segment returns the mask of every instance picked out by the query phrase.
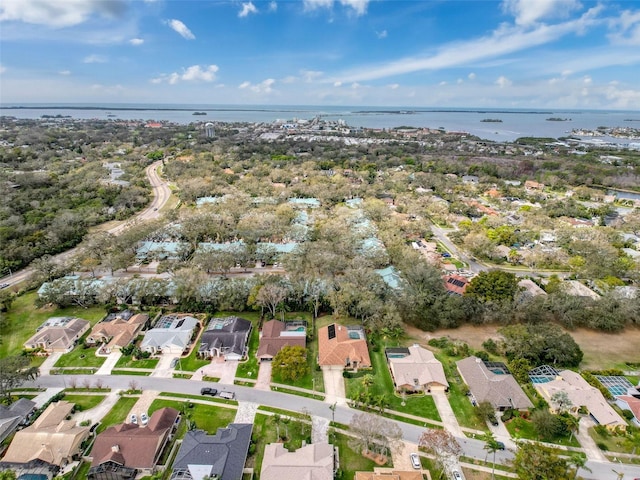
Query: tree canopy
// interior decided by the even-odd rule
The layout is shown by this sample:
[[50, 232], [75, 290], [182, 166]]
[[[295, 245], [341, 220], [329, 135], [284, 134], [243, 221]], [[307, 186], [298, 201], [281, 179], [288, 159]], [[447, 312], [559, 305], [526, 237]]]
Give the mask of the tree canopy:
[[534, 366], [548, 364], [560, 367], [578, 367], [583, 357], [583, 352], [573, 338], [560, 327], [550, 323], [535, 325], [510, 325], [502, 328], [498, 331], [504, 336], [505, 352], [508, 359], [512, 360], [522, 358], [527, 360]]
[[307, 363], [307, 351], [304, 347], [298, 346], [285, 346], [273, 357], [273, 374], [285, 380], [290, 380], [294, 381], [309, 373], [309, 367]]
[[472, 297], [485, 302], [493, 302], [512, 301], [518, 289], [518, 281], [513, 273], [497, 270], [492, 270], [481, 272], [471, 280], [465, 291], [465, 295]]

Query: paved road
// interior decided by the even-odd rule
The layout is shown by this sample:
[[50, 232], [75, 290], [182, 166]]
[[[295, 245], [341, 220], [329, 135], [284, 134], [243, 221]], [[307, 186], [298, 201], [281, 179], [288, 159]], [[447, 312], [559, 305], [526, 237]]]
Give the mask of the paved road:
[[[153, 190], [154, 198], [150, 205], [133, 218], [119, 224], [107, 230], [107, 232], [116, 235], [121, 233], [135, 223], [141, 221], [146, 221], [160, 217], [160, 211], [168, 201], [171, 195], [171, 191], [167, 183], [162, 180], [157, 172], [162, 163], [160, 160], [148, 166], [145, 172]], [[16, 285], [28, 279], [35, 271], [28, 267], [24, 269], [0, 279], [0, 284]], [[80, 247], [75, 247], [52, 257], [55, 262], [59, 263], [63, 263], [74, 256], [80, 251]]]
[[[235, 386], [226, 388], [235, 392], [240, 402], [251, 402], [263, 405], [299, 411], [305, 409], [313, 416], [331, 420], [332, 412], [327, 403], [309, 398], [289, 395], [274, 391], [263, 391], [248, 387]], [[181, 379], [133, 376], [118, 376], [101, 378], [104, 385], [113, 389], [128, 389], [131, 381], [135, 381], [139, 388], [167, 392], [177, 392], [198, 395], [203, 385], [212, 386], [222, 389], [223, 385]], [[640, 478], [640, 466], [591, 461], [586, 464], [593, 472], [581, 471], [581, 475], [586, 479], [601, 480], [617, 480], [618, 476], [614, 471], [624, 473], [626, 478]], [[487, 454], [482, 441], [469, 438], [458, 438], [465, 456], [484, 460]], [[417, 444], [426, 427], [397, 422], [403, 432], [403, 439]], [[25, 386], [38, 386], [48, 388], [65, 387], [64, 376], [43, 376]], [[335, 422], [349, 424], [354, 413], [359, 413], [346, 406], [338, 405], [335, 410]], [[513, 453], [507, 450], [496, 452], [496, 463], [504, 463], [513, 458]], [[77, 375], [76, 382], [81, 385], [87, 380], [93, 382], [93, 376]]]

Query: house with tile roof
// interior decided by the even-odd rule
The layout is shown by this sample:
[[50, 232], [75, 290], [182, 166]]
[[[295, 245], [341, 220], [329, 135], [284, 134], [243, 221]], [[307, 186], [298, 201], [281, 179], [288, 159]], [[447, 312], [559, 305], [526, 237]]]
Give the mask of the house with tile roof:
[[416, 344], [406, 348], [386, 348], [385, 353], [391, 374], [396, 390], [407, 392], [429, 392], [432, 390], [448, 390], [449, 386], [441, 362], [437, 360], [432, 352]]
[[466, 277], [456, 274], [451, 274], [443, 276], [444, 284], [448, 294], [456, 295], [461, 296], [463, 295], [470, 281]]
[[110, 315], [100, 322], [95, 325], [86, 339], [86, 344], [93, 345], [101, 343], [105, 345], [101, 348], [107, 353], [118, 350], [132, 343], [142, 330], [149, 320], [149, 316], [145, 314], [126, 314], [122, 315]]
[[179, 417], [179, 412], [175, 409], [166, 407], [155, 411], [150, 417], [147, 426], [131, 423], [123, 423], [108, 428], [97, 436], [91, 452], [91, 467], [88, 473], [88, 478], [94, 480], [108, 480], [133, 478], [137, 475], [151, 475], [167, 443]]
[[0, 405], [0, 443], [6, 438], [13, 433], [18, 426], [24, 423], [35, 409], [36, 403], [26, 398], [20, 398], [9, 406]]
[[48, 353], [55, 353], [57, 352], [66, 353], [72, 350], [77, 342], [90, 327], [90, 322], [79, 318], [63, 317], [55, 317], [48, 320], [38, 328], [35, 334], [24, 343], [24, 347], [28, 349], [37, 349], [39, 348]]
[[165, 353], [181, 355], [186, 350], [190, 343], [193, 335], [200, 322], [195, 317], [184, 314], [178, 314], [176, 315], [166, 315], [160, 318], [156, 323], [154, 327], [146, 332], [140, 347], [142, 351], [146, 351], [153, 354], [160, 353]]
[[304, 446], [292, 452], [288, 451], [282, 443], [273, 443], [265, 446], [260, 478], [262, 480], [298, 480], [302, 479], [315, 480], [333, 480], [336, 469], [336, 454], [334, 446], [327, 443], [315, 443]]
[[260, 341], [257, 356], [260, 361], [271, 361], [276, 354], [285, 346], [295, 346], [306, 347], [306, 326], [304, 322], [284, 322], [274, 319], [264, 323], [260, 336]]
[[504, 364], [497, 362], [485, 362], [476, 356], [471, 356], [456, 362], [457, 368], [463, 380], [469, 388], [472, 400], [476, 405], [487, 400], [496, 410], [505, 410], [509, 408], [520, 410], [528, 409], [534, 406], [515, 379], [510, 373]]
[[543, 383], [537, 383], [533, 385], [540, 394], [549, 404], [553, 411], [553, 403], [551, 399], [557, 392], [565, 392], [569, 398], [572, 405], [570, 409], [571, 413], [577, 414], [580, 407], [585, 407], [588, 411], [591, 418], [599, 425], [603, 425], [610, 429], [619, 427], [626, 428], [627, 424], [624, 420], [613, 408], [598, 389], [590, 385], [579, 373], [568, 370], [559, 371], [557, 377], [550, 381]]
[[246, 357], [248, 348], [248, 342], [252, 327], [252, 323], [248, 320], [235, 316], [218, 318], [212, 318], [207, 326], [200, 339], [200, 346], [198, 350], [199, 356], [206, 358], [224, 357], [225, 360], [238, 361]]
[[199, 430], [188, 431], [183, 440], [174, 462], [170, 480], [201, 480], [205, 477], [221, 480], [237, 480], [242, 478], [250, 444], [253, 424], [233, 423], [224, 428], [219, 428], [215, 435], [208, 435], [205, 431]]
[[356, 370], [360, 368], [371, 368], [371, 362], [368, 350], [364, 329], [360, 326], [343, 326], [334, 323], [318, 329], [318, 363], [321, 367], [341, 370], [346, 369]]
[[37, 419], [31, 425], [16, 433], [1, 463], [5, 465], [18, 465], [27, 464], [36, 460], [58, 467], [63, 467], [78, 457], [82, 443], [89, 435], [89, 427], [76, 426], [76, 421], [67, 419], [73, 410], [74, 404], [66, 401], [52, 402]]
[[640, 396], [637, 397], [629, 395], [621, 395], [616, 397], [616, 405], [623, 410], [628, 410], [633, 413], [633, 417], [631, 421], [635, 426], [640, 427]]
[[354, 480], [423, 480], [423, 475], [420, 470], [404, 471], [388, 468], [375, 467], [373, 471], [359, 471], [355, 472]]

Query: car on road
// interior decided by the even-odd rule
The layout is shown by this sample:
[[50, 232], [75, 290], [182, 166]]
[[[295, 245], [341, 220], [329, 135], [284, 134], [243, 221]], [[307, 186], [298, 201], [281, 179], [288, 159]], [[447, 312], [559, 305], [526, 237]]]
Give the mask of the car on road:
[[158, 209], [156, 206], [153, 210], [153, 211], [157, 211]]
[[462, 476], [461, 475], [458, 471], [454, 470], [453, 472], [453, 476], [454, 480], [462, 480]]
[[172, 359], [170, 364], [170, 368], [175, 368], [179, 361], [179, 359], [180, 358], [176, 357]]
[[496, 444], [497, 449], [500, 450], [505, 450], [505, 444], [503, 442], [499, 441], [497, 441]]
[[140, 416], [141, 425], [145, 426], [146, 425], [148, 424], [149, 419], [146, 413], [142, 413]]
[[232, 400], [235, 399], [235, 392], [223, 391], [221, 393], [220, 391], [219, 397], [226, 399]]
[[414, 469], [421, 469], [422, 465], [418, 454], [416, 453], [411, 453], [410, 456], [411, 463]]
[[446, 258], [450, 258], [451, 256], [451, 254], [447, 252], [443, 253], [442, 252], [442, 257]]
[[214, 396], [216, 395], [218, 391], [214, 388], [205, 387], [201, 389], [201, 395], [207, 395]]
[[138, 420], [136, 414], [131, 414], [130, 417], [130, 423], [133, 424], [137, 424], [138, 422]]
[[9, 287], [9, 283], [2, 283], [4, 284], [0, 284], [0, 289], [3, 289]]

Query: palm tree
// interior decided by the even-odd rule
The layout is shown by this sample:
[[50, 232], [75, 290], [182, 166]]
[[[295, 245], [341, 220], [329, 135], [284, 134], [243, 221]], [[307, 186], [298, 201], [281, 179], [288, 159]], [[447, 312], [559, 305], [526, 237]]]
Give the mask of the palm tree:
[[504, 447], [501, 443], [496, 440], [494, 435], [492, 432], [485, 434], [483, 440], [486, 442], [483, 448], [487, 451], [487, 456], [489, 453], [493, 453], [492, 468], [492, 479], [494, 479], [495, 467], [495, 457], [496, 451], [500, 450]]
[[578, 454], [572, 454], [569, 458], [569, 464], [575, 466], [574, 480], [576, 480], [578, 476], [578, 472], [581, 468], [590, 472], [592, 472], [591, 468], [586, 467], [587, 458], [585, 456]]

